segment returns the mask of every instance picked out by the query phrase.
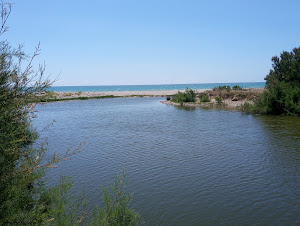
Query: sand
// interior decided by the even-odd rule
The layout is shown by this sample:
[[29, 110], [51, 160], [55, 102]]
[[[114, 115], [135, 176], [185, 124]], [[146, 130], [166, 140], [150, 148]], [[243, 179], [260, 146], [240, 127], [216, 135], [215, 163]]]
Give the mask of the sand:
[[[184, 92], [184, 90], [161, 90], [159, 91], [121, 91], [99, 92], [55, 92], [52, 97], [48, 98], [62, 99], [66, 100], [67, 99], [74, 99], [82, 97], [86, 97], [88, 98], [108, 96], [123, 97], [145, 96], [154, 97], [164, 97], [173, 95], [178, 93], [178, 91]], [[200, 89], [195, 91], [199, 93], [206, 91], [211, 95], [211, 102], [207, 103], [199, 103], [199, 101], [196, 103], [184, 103], [183, 105], [188, 107], [203, 106], [217, 106], [216, 102], [215, 97], [221, 94], [219, 91], [213, 91], [210, 89]], [[233, 101], [232, 95], [227, 97], [223, 99], [224, 106], [229, 107], [236, 108], [240, 106], [246, 102], [252, 102], [250, 98], [241, 99]], [[242, 91], [247, 94], [258, 95], [263, 92], [264, 88], [253, 88]], [[181, 105], [178, 103], [174, 103], [170, 101], [160, 101], [164, 104], [175, 105]], [[231, 94], [235, 94], [235, 91], [232, 91]]]
[[[162, 90], [160, 91], [120, 91], [100, 92], [54, 92], [57, 94], [56, 97], [57, 99], [68, 98], [87, 97], [107, 96], [113, 95], [114, 96], [128, 97], [133, 96], [164, 96], [173, 95], [181, 91], [183, 92], [185, 90]], [[200, 89], [195, 91], [199, 92], [203, 92], [207, 90], [208, 89]]]

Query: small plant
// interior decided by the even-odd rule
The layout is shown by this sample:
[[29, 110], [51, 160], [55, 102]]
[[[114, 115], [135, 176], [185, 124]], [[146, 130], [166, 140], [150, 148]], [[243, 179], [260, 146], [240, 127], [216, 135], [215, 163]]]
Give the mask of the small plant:
[[77, 92], [74, 94], [78, 95], [81, 95], [82, 93], [82, 91]]
[[72, 93], [66, 93], [63, 95], [68, 96], [72, 96]]
[[240, 106], [239, 109], [244, 112], [246, 113], [257, 114], [264, 114], [266, 113], [266, 109], [262, 108], [263, 107], [258, 107], [257, 104], [252, 104], [248, 102], [246, 102]]
[[210, 99], [207, 93], [202, 93], [200, 96], [200, 102], [210, 102]]
[[243, 88], [241, 86], [237, 85], [236, 85], [232, 87], [232, 90], [243, 90]]
[[46, 97], [49, 98], [56, 98], [56, 94], [57, 95], [54, 91], [47, 91], [46, 93]]
[[99, 207], [93, 212], [92, 219], [89, 225], [137, 225], [143, 223], [143, 219], [141, 217], [139, 213], [132, 209], [130, 209], [128, 205], [132, 199], [132, 194], [128, 194], [124, 192], [124, 188], [126, 184], [124, 172], [122, 177], [117, 175], [114, 183], [107, 188], [103, 186], [103, 194], [104, 206], [101, 208]]
[[229, 86], [223, 85], [225, 86], [221, 86], [215, 87], [214, 86], [213, 91], [223, 91], [223, 90], [228, 92], [231, 91], [231, 87]]
[[223, 104], [223, 100], [221, 96], [217, 96], [215, 99], [217, 103], [217, 105], [222, 105]]
[[173, 96], [172, 101], [178, 103], [191, 102], [195, 102], [196, 100], [196, 92], [194, 90], [186, 88], [185, 92], [182, 92], [178, 91], [178, 93]]

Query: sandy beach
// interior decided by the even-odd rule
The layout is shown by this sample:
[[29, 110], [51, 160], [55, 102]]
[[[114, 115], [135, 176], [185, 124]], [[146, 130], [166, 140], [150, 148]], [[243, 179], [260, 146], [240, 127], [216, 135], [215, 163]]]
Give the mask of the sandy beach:
[[[86, 97], [91, 98], [89, 97], [114, 96], [124, 97], [139, 96], [164, 96], [173, 95], [181, 91], [183, 92], [185, 90], [161, 90], [157, 91], [120, 91], [100, 92], [55, 92], [57, 100], [58, 99], [71, 98]], [[209, 89], [199, 89], [194, 91], [199, 92], [203, 92]]]

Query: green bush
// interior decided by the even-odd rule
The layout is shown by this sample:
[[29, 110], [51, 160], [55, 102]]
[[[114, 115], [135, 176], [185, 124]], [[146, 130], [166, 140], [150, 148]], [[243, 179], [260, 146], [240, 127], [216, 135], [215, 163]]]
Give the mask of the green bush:
[[264, 109], [259, 107], [255, 104], [249, 103], [250, 102], [246, 102], [242, 104], [241, 105], [239, 108], [242, 112], [243, 111], [247, 113], [256, 114], [260, 114], [265, 113], [265, 110]]
[[232, 87], [232, 90], [243, 90], [243, 88], [241, 86], [237, 85], [236, 85]]
[[223, 104], [223, 100], [221, 96], [217, 96], [215, 99], [217, 103], [217, 105], [222, 105]]
[[266, 82], [265, 90], [260, 99], [254, 104], [260, 113], [282, 115], [289, 115], [300, 116], [300, 46], [299, 48], [295, 48], [290, 52], [285, 51], [281, 53], [279, 57], [276, 56], [272, 58], [272, 68], [269, 73], [265, 78]]
[[231, 87], [229, 86], [223, 85], [225, 86], [221, 86], [215, 87], [214, 86], [213, 91], [227, 91], [227, 92], [231, 91]]
[[173, 96], [172, 101], [178, 103], [191, 102], [195, 102], [196, 100], [196, 92], [194, 90], [190, 89], [187, 88], [185, 91], [186, 92], [182, 92], [178, 91], [178, 93]]
[[210, 99], [207, 93], [202, 93], [200, 96], [200, 102], [210, 102]]
[[128, 203], [132, 200], [132, 195], [125, 194], [123, 190], [125, 185], [126, 184], [124, 180], [126, 175], [123, 173], [123, 177], [119, 176], [116, 176], [114, 184], [113, 184], [108, 187], [103, 187], [103, 194], [104, 206], [101, 208], [99, 207], [94, 210], [90, 224], [91, 225], [111, 225], [115, 226], [124, 225], [136, 225], [142, 223], [142, 219], [140, 215], [133, 210], [128, 207]]
[[56, 94], [57, 95], [54, 91], [47, 91], [45, 97], [48, 98], [56, 98]]

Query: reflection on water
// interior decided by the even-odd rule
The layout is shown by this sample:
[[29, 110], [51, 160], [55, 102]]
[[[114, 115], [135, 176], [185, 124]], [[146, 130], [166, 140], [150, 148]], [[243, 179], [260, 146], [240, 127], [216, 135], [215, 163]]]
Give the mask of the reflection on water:
[[112, 99], [63, 102], [38, 106], [39, 114], [34, 124], [40, 128], [55, 119], [56, 123], [42, 135], [49, 139], [49, 152], [63, 152], [72, 145], [87, 141], [83, 151], [68, 162], [62, 164], [58, 171], [55, 169], [50, 172], [49, 177], [54, 177], [59, 172], [73, 176], [77, 184], [73, 191], [81, 190], [84, 182], [90, 207], [100, 202], [100, 198], [94, 196], [101, 191], [101, 186], [113, 180], [115, 174], [121, 172], [124, 166], [129, 180], [128, 190], [135, 193], [133, 207], [140, 211], [147, 225], [168, 225], [231, 224], [237, 225], [254, 224], [300, 224], [299, 212], [300, 122], [299, 118], [246, 115], [236, 111], [227, 111], [219, 109], [207, 109], [195, 108], [187, 110], [159, 103], [164, 98], [118, 98]]

